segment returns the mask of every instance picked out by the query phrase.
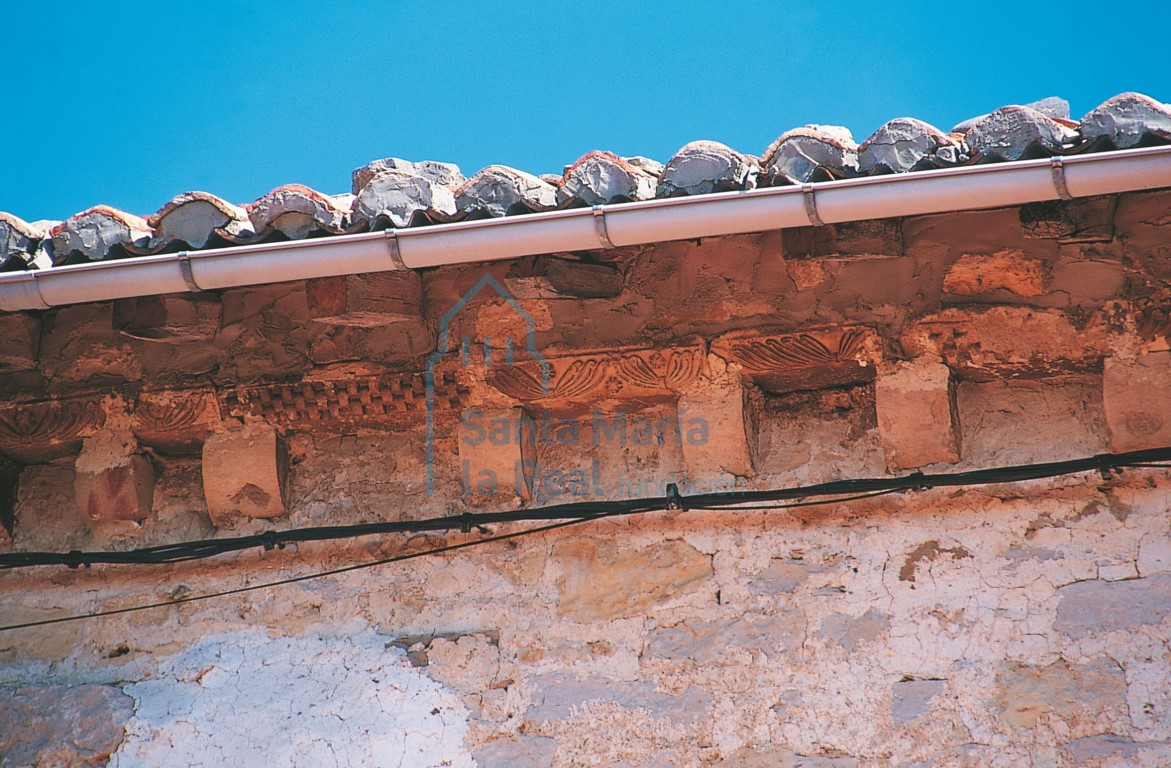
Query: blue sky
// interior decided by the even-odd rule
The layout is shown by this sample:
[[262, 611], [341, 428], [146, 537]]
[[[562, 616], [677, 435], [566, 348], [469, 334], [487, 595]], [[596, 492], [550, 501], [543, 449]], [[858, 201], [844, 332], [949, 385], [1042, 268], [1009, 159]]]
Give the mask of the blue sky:
[[467, 175], [496, 162], [536, 173], [555, 172], [593, 148], [666, 160], [688, 140], [713, 139], [755, 154], [788, 128], [814, 122], [847, 125], [860, 141], [887, 119], [913, 115], [947, 130], [961, 118], [1055, 94], [1070, 100], [1075, 119], [1118, 91], [1133, 90], [1171, 101], [1171, 67], [1167, 67], [1168, 11], [1155, 3], [1114, 6], [1069, 1], [1056, 5], [941, 3], [690, 2], [613, 4], [378, 2], [328, 2], [22, 3], [0, 0], [6, 110], [0, 125], [0, 208], [26, 219], [62, 218], [99, 202], [149, 215], [178, 192], [201, 189], [243, 204], [284, 183], [300, 182], [329, 193], [348, 191], [350, 170], [381, 156], [455, 161]]

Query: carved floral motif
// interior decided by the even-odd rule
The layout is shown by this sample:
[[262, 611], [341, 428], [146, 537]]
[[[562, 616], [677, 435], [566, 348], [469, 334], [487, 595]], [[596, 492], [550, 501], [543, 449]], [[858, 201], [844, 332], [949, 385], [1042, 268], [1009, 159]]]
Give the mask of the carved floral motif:
[[835, 340], [830, 333], [815, 335], [808, 333], [774, 336], [732, 341], [728, 346], [732, 358], [750, 373], [771, 373], [786, 369], [831, 365], [851, 360], [860, 350], [866, 334], [861, 328], [849, 328], [842, 330]]
[[138, 428], [142, 431], [163, 434], [188, 430], [199, 422], [207, 407], [206, 399], [202, 393], [197, 395], [163, 400], [143, 399], [139, 401], [135, 410], [135, 416]]
[[593, 355], [575, 358], [557, 359], [548, 362], [548, 388], [544, 385], [541, 366], [535, 362], [493, 369], [488, 376], [489, 382], [501, 392], [523, 402], [551, 399], [577, 401], [627, 396], [663, 395], [675, 393], [695, 380], [702, 370], [706, 356], [702, 347], [692, 347]]
[[76, 439], [101, 427], [105, 420], [105, 415], [97, 401], [91, 400], [25, 403], [0, 411], [0, 449], [10, 449], [33, 445], [65, 442]]

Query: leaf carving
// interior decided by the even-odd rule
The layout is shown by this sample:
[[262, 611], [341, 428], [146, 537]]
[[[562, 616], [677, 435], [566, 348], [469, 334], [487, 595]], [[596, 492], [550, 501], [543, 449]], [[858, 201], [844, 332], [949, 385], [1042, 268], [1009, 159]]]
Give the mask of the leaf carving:
[[703, 354], [697, 350], [674, 352], [668, 357], [667, 370], [664, 378], [668, 386], [672, 389], [677, 389], [690, 383], [698, 376], [702, 362]]
[[734, 345], [733, 350], [744, 367], [751, 371], [767, 371], [779, 368], [806, 367], [836, 362], [836, 356], [823, 344], [815, 338], [807, 334], [802, 335], [767, 339]]
[[39, 442], [74, 440], [87, 430], [101, 426], [104, 422], [104, 414], [96, 401], [74, 401], [66, 403], [35, 403], [23, 404], [0, 414], [0, 444], [19, 445]]
[[560, 397], [575, 397], [580, 396], [600, 386], [604, 378], [605, 369], [597, 359], [588, 359], [586, 360], [576, 360], [559, 376], [553, 389], [555, 394]]
[[491, 373], [491, 382], [498, 390], [518, 400], [525, 401], [530, 401], [546, 397], [549, 393], [543, 385], [542, 381], [525, 370], [516, 366], [509, 366], [496, 369]]
[[202, 415], [207, 405], [203, 397], [195, 397], [171, 402], [156, 402], [148, 400], [140, 401], [135, 411], [136, 418], [144, 430], [159, 433], [179, 431], [189, 427]]
[[853, 357], [859, 350], [865, 337], [863, 330], [859, 328], [850, 328], [845, 331], [839, 340], [837, 352], [835, 356], [838, 361], [843, 361]]
[[628, 382], [644, 389], [659, 389], [663, 387], [662, 379], [640, 355], [629, 355], [618, 360], [619, 371]]

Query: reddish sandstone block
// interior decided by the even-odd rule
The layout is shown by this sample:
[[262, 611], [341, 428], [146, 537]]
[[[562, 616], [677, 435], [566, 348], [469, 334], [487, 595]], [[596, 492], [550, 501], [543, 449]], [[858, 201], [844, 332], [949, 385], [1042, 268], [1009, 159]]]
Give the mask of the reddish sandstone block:
[[888, 465], [892, 470], [916, 468], [939, 462], [953, 463], [959, 461], [959, 433], [954, 394], [947, 366], [929, 359], [921, 359], [900, 364], [894, 371], [877, 377], [875, 389], [878, 428]]
[[209, 515], [217, 527], [228, 526], [242, 518], [275, 518], [286, 513], [285, 499], [287, 484], [287, 454], [282, 440], [272, 427], [251, 425], [237, 430], [213, 435], [207, 439], [203, 447], [202, 477]]
[[713, 385], [695, 392], [682, 395], [679, 400], [679, 416], [682, 450], [689, 479], [696, 480], [710, 476], [731, 475], [738, 477], [753, 477], [754, 471], [748, 436], [754, 432], [743, 387], [737, 382], [731, 381]]
[[166, 294], [155, 296], [137, 297], [116, 301], [113, 306], [113, 327], [124, 335], [132, 338], [173, 342], [185, 342], [212, 339], [220, 327], [222, 306], [219, 298], [213, 295], [199, 294], [195, 295]]
[[1103, 403], [1112, 449], [1116, 451], [1127, 451], [1161, 447], [1171, 445], [1171, 352], [1158, 352], [1140, 356], [1133, 361], [1109, 357], [1105, 360], [1103, 375]]
[[0, 316], [0, 372], [30, 370], [36, 368], [40, 333], [40, 321], [32, 315], [20, 313], [7, 313]]
[[947, 271], [944, 277], [943, 288], [946, 293], [962, 296], [980, 295], [999, 290], [1005, 290], [1023, 297], [1039, 296], [1046, 291], [1046, 275], [1042, 261], [1026, 257], [1021, 251], [1003, 250], [990, 255], [977, 254], [961, 256]]
[[307, 281], [306, 290], [310, 316], [314, 319], [336, 325], [363, 327], [376, 327], [403, 320], [416, 320], [421, 318], [423, 301], [421, 280], [417, 272], [386, 272], [326, 278]]
[[513, 499], [531, 499], [534, 478], [540, 471], [535, 462], [535, 443], [538, 438], [534, 421], [520, 408], [475, 408], [466, 409], [461, 416], [458, 434], [458, 456], [465, 499], [474, 504]]
[[86, 526], [96, 533], [107, 535], [130, 535], [150, 516], [153, 502], [154, 480], [153, 466], [148, 458], [134, 452], [136, 446], [132, 438], [107, 430], [102, 430], [85, 441], [75, 464], [74, 486], [77, 503]]

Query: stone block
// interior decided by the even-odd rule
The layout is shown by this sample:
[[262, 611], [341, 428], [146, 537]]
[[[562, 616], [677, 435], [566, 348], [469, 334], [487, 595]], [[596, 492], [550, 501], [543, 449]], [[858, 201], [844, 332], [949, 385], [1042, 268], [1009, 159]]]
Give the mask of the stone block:
[[512, 499], [531, 500], [534, 475], [538, 470], [535, 451], [537, 438], [535, 422], [520, 408], [477, 408], [466, 409], [461, 416], [458, 432], [458, 456], [460, 463], [460, 473], [465, 500], [473, 504], [506, 501]]
[[1107, 733], [1078, 739], [1062, 745], [1062, 752], [1071, 765], [1091, 767], [1124, 766], [1162, 766], [1171, 765], [1171, 740], [1161, 740], [1148, 742], [1136, 741], [1128, 737]]
[[15, 514], [19, 483], [19, 468], [5, 457], [0, 454], [0, 546], [11, 542], [15, 525]]
[[84, 441], [81, 451], [75, 463], [74, 484], [76, 501], [84, 523], [92, 532], [116, 536], [133, 534], [151, 514], [154, 492], [154, 477], [153, 466], [148, 458], [135, 452], [137, 447], [133, 437], [108, 429], [102, 429]]
[[1034, 378], [1073, 372], [1077, 373], [1096, 372], [1111, 342], [1101, 324], [1091, 323], [1083, 327], [1075, 326], [1068, 312], [1009, 306], [995, 306], [990, 308], [955, 307], [925, 316], [907, 325], [901, 337], [902, 346], [909, 356], [940, 358], [953, 370], [963, 372], [973, 379], [986, 380], [990, 377], [1027, 376]]
[[677, 695], [657, 690], [653, 682], [646, 680], [623, 681], [599, 677], [578, 678], [571, 674], [553, 673], [529, 678], [528, 683], [533, 689], [532, 706], [525, 715], [525, 721], [532, 724], [569, 719], [591, 702], [613, 702], [624, 708], [650, 710], [657, 716], [679, 723], [694, 724], [705, 718], [712, 703], [711, 694], [697, 686], [689, 686]]
[[1109, 357], [1105, 360], [1103, 375], [1103, 403], [1112, 449], [1117, 452], [1171, 446], [1171, 352], [1156, 352], [1131, 360]]
[[220, 527], [230, 525], [241, 518], [273, 518], [286, 514], [285, 499], [287, 484], [287, 455], [283, 441], [273, 428], [261, 425], [250, 425], [237, 430], [211, 435], [204, 444], [202, 457], [202, 478], [209, 514], [214, 524]]
[[938, 362], [924, 358], [900, 364], [894, 371], [879, 376], [875, 385], [876, 408], [879, 433], [888, 465], [892, 470], [911, 469], [942, 462], [955, 463], [960, 459], [960, 440], [954, 393], [948, 367]]
[[791, 653], [800, 649], [805, 639], [806, 623], [803, 615], [798, 611], [775, 615], [745, 614], [741, 616], [710, 621], [687, 620], [674, 626], [656, 628], [649, 633], [645, 656], [680, 661], [691, 660], [704, 665], [715, 663], [727, 657], [734, 650], [759, 651], [771, 657]]
[[619, 295], [623, 286], [623, 278], [621, 273], [615, 266], [588, 262], [554, 258], [549, 260], [546, 267], [545, 275], [550, 284], [559, 294], [585, 298], [609, 298]]
[[417, 272], [385, 272], [310, 280], [305, 283], [310, 318], [331, 324], [367, 328], [377, 327], [404, 320], [422, 320], [423, 305], [421, 279]]
[[833, 224], [820, 227], [797, 227], [782, 230], [782, 253], [786, 259], [814, 259], [826, 257], [881, 256], [901, 256], [904, 252], [904, 242], [901, 219], [880, 219]]
[[93, 684], [72, 685], [23, 686], [4, 690], [0, 697], [0, 764], [7, 766], [77, 766], [102, 765], [121, 745], [125, 737], [125, 726], [134, 713], [134, 700], [116, 687]]
[[40, 333], [40, 321], [32, 315], [20, 313], [7, 313], [0, 315], [0, 372], [32, 370], [36, 368]]
[[1013, 664], [1006, 665], [996, 677], [997, 693], [995, 700], [1005, 722], [1016, 728], [1033, 728], [1047, 713], [1072, 725], [1080, 724], [1091, 718], [1108, 714], [1125, 716], [1127, 687], [1125, 671], [1113, 659], [1101, 658], [1089, 663], [1074, 664], [1062, 659], [1044, 667]]
[[820, 632], [821, 636], [852, 653], [866, 644], [874, 641], [882, 634], [890, 630], [890, 619], [874, 608], [870, 608], [860, 616], [840, 613], [833, 613], [823, 619]]
[[905, 725], [912, 722], [928, 712], [932, 699], [946, 691], [947, 680], [930, 680], [907, 680], [896, 682], [892, 688], [892, 719], [896, 725]]
[[785, 748], [777, 746], [759, 748], [744, 747], [727, 756], [715, 764], [716, 768], [857, 768], [858, 762], [856, 758], [849, 756], [802, 755]]
[[514, 738], [500, 738], [485, 743], [474, 751], [475, 763], [481, 768], [513, 768], [517, 766], [548, 766], [553, 764], [556, 751], [556, 742], [553, 738], [538, 736], [518, 736]]
[[1156, 574], [1148, 577], [1118, 581], [1091, 580], [1077, 582], [1058, 588], [1057, 593], [1060, 599], [1053, 628], [1072, 638], [1080, 639], [1090, 635], [1118, 630], [1133, 631], [1145, 626], [1159, 625], [1171, 611], [1171, 575]]
[[750, 434], [755, 443], [754, 426], [745, 388], [738, 381], [721, 381], [697, 391], [681, 395], [678, 402], [679, 422], [687, 427], [685, 437], [682, 441], [682, 449], [687, 475], [693, 481], [726, 474], [741, 477], [751, 477], [755, 474], [750, 447]]
[[1112, 196], [1103, 196], [1064, 201], [1049, 201], [1026, 204], [1020, 208], [1018, 214], [1025, 237], [1051, 239], [1072, 243], [1093, 242], [1110, 242], [1114, 236], [1114, 217], [1116, 198]]
[[586, 623], [640, 615], [654, 605], [677, 596], [695, 591], [713, 574], [712, 559], [681, 540], [669, 540], [638, 549], [581, 539], [559, 541], [554, 547], [553, 556], [562, 570], [557, 585], [560, 596], [558, 614], [573, 621]]
[[1044, 265], [1039, 260], [1028, 258], [1020, 251], [1004, 250], [989, 255], [981, 254], [963, 255], [946, 270], [943, 282], [943, 291], [958, 296], [970, 296], [986, 294], [995, 291], [1004, 290], [1023, 297], [1039, 296], [1046, 291], [1046, 276]]
[[177, 342], [211, 340], [220, 328], [221, 304], [218, 296], [203, 294], [189, 296], [185, 295], [167, 294], [155, 296], [136, 297], [115, 302], [113, 309], [113, 327], [123, 335], [138, 339]]

